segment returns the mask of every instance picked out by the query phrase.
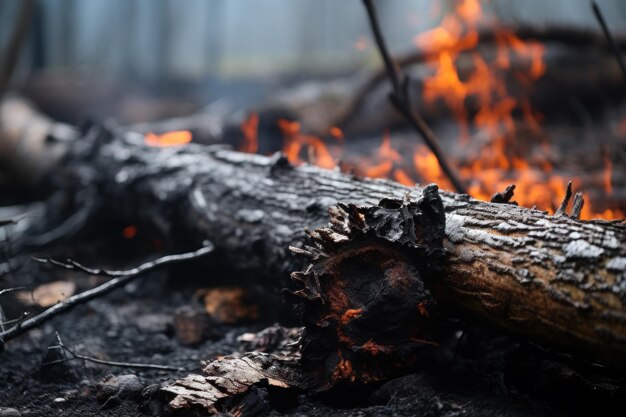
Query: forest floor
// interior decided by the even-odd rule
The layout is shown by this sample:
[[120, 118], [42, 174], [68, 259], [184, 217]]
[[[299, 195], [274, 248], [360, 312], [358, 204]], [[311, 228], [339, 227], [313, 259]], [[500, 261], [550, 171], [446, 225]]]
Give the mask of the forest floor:
[[[149, 416], [166, 414], [169, 398], [159, 390], [160, 386], [191, 373], [200, 373], [201, 362], [227, 355], [241, 355], [246, 347], [237, 338], [244, 333], [260, 331], [278, 319], [291, 325], [298, 324], [289, 314], [265, 315], [237, 324], [223, 324], [213, 317], [209, 337], [193, 346], [184, 345], [175, 332], [174, 317], [181, 308], [203, 307], [197, 291], [214, 281], [210, 277], [220, 273], [223, 281], [230, 281], [227, 272], [212, 271], [206, 275], [205, 263], [188, 266], [175, 266], [153, 272], [119, 290], [73, 309], [7, 344], [4, 352], [0, 354], [0, 416]], [[259, 387], [261, 406], [252, 415], [297, 416], [498, 416], [622, 415], [626, 407], [626, 384], [622, 376], [596, 365], [573, 365], [569, 360], [544, 351], [535, 346], [481, 329], [470, 328], [453, 348], [442, 347], [437, 360], [406, 370], [405, 375], [381, 384], [314, 396], [298, 393], [288, 402], [265, 387]], [[141, 245], [133, 239], [127, 241], [108, 238], [98, 242], [85, 241], [53, 247], [46, 253], [61, 259], [68, 257], [96, 266], [105, 252], [107, 259], [119, 257], [128, 265], [147, 256], [131, 249]], [[101, 279], [79, 273], [42, 266], [25, 257], [20, 268], [2, 278], [2, 288], [24, 285], [34, 288], [48, 282], [61, 280], [75, 283], [77, 292], [95, 286]], [[143, 364], [156, 364], [184, 368], [185, 371], [148, 370], [112, 366], [74, 360], [50, 365], [45, 363], [58, 359], [58, 349], [48, 349], [57, 344], [57, 331], [64, 344], [76, 353], [105, 360]], [[1, 304], [8, 318], [39, 309], [13, 293], [2, 297]], [[105, 379], [108, 375], [125, 376], [122, 380], [131, 381], [127, 394], [111, 400]]]

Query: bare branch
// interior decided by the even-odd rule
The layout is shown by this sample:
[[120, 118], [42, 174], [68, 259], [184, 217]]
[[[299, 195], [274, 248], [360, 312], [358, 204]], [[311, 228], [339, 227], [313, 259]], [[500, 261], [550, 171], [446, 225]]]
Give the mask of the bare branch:
[[76, 353], [76, 352], [65, 345], [62, 341], [58, 331], [56, 333], [58, 344], [53, 346], [48, 347], [48, 349], [60, 349], [68, 353], [72, 357], [46, 362], [42, 365], [52, 365], [66, 362], [72, 360], [79, 360], [116, 367], [157, 370], [178, 372], [181, 371], [188, 371], [184, 368], [153, 364], [146, 364], [112, 361], [104, 360]]
[[198, 258], [213, 252], [214, 246], [209, 242], [205, 242], [205, 246], [193, 252], [165, 256], [146, 263], [127, 271], [115, 271], [96, 268], [89, 268], [71, 260], [65, 263], [49, 259], [43, 259], [33, 258], [39, 262], [48, 263], [68, 269], [73, 269], [83, 271], [93, 275], [106, 276], [114, 278], [99, 286], [73, 296], [20, 323], [5, 331], [0, 332], [0, 352], [3, 348], [5, 342], [18, 336], [38, 326], [56, 316], [69, 310], [78, 304], [82, 304], [125, 285], [143, 274], [160, 266], [181, 262]]
[[420, 115], [416, 112], [411, 102], [409, 92], [408, 94], [409, 78], [402, 73], [396, 63], [392, 58], [389, 52], [379, 24], [375, 8], [372, 0], [362, 0], [365, 6], [367, 11], [373, 33], [392, 85], [393, 89], [389, 96], [391, 102], [395, 108], [412, 126], [421, 136], [426, 144], [436, 157], [442, 170], [447, 176], [458, 193], [466, 193], [466, 188], [460, 178], [448, 162], [436, 136]]
[[6, 288], [1, 290], [0, 291], [0, 296], [9, 293], [26, 289], [29, 287], [21, 286], [19, 287]]
[[605, 20], [602, 12], [599, 6], [595, 0], [591, 2], [593, 12], [597, 20], [601, 27], [605, 37], [610, 47], [616, 58], [625, 81], [626, 83], [626, 66], [624, 62], [620, 48], [611, 33]]

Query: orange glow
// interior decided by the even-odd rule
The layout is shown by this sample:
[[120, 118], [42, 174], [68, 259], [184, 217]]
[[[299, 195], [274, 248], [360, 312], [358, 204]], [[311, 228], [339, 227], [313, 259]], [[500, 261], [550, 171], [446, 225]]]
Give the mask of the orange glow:
[[362, 308], [358, 308], [360, 309], [349, 309], [345, 311], [341, 318], [341, 322], [344, 324], [361, 315], [362, 313]]
[[441, 189], [453, 189], [448, 179], [443, 173], [435, 156], [426, 146], [420, 144], [413, 156], [413, 161], [415, 169], [419, 176], [427, 183], [437, 183]]
[[603, 179], [605, 192], [609, 195], [613, 193], [612, 186], [612, 162], [609, 156], [607, 155], [604, 159], [604, 168]]
[[372, 340], [369, 340], [361, 346], [362, 349], [368, 351], [372, 356], [376, 356], [379, 354], [383, 353], [387, 354], [392, 352], [392, 348], [382, 345], [376, 343]]
[[323, 141], [318, 137], [311, 135], [305, 135], [300, 133], [300, 122], [280, 119], [278, 125], [282, 132], [284, 137], [283, 150], [289, 161], [294, 164], [298, 164], [302, 162], [300, 158], [301, 151], [304, 149], [307, 151], [308, 161], [313, 164], [330, 170], [336, 166], [335, 160]]
[[415, 185], [415, 181], [402, 169], [396, 169], [393, 173], [393, 179], [397, 182], [406, 186], [413, 186]]
[[333, 137], [337, 139], [342, 139], [344, 138], [344, 134], [342, 130], [338, 127], [331, 127], [329, 130], [329, 134]]
[[158, 135], [153, 133], [146, 133], [144, 137], [145, 143], [150, 146], [159, 147], [164, 147], [179, 146], [192, 142], [192, 135], [190, 131], [174, 131]]
[[132, 225], [125, 227], [122, 232], [124, 238], [129, 239], [133, 238], [137, 235], [138, 231], [137, 227], [135, 226]]
[[258, 114], [253, 112], [248, 117], [240, 126], [242, 132], [244, 136], [244, 140], [239, 150], [242, 152], [252, 153], [256, 153], [258, 150], [258, 130], [259, 118]]
[[334, 380], [350, 379], [354, 381], [355, 377], [352, 373], [353, 368], [351, 363], [349, 360], [342, 358], [339, 352], [339, 361], [333, 373], [332, 378]]

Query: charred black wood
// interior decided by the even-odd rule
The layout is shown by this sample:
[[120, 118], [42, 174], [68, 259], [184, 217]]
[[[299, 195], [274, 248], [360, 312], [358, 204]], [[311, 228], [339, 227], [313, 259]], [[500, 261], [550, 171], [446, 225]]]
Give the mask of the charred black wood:
[[301, 365], [310, 376], [311, 386], [322, 391], [335, 384], [350, 382], [368, 383], [387, 379], [400, 369], [406, 369], [418, 359], [416, 353], [423, 347], [438, 344], [428, 333], [434, 323], [435, 301], [428, 288], [435, 278], [444, 256], [445, 217], [442, 201], [435, 185], [425, 187], [416, 201], [385, 199], [376, 206], [360, 208], [352, 204], [340, 204], [330, 208], [331, 221], [328, 228], [320, 228], [310, 233], [313, 247], [307, 251], [296, 249], [296, 253], [308, 256], [313, 261], [304, 271], [292, 273], [292, 278], [300, 282], [302, 288], [294, 293], [301, 298], [305, 329], [302, 336]]
[[508, 204], [517, 205], [517, 202], [511, 200], [514, 195], [514, 191], [516, 187], [513, 183], [512, 185], [507, 186], [503, 192], [495, 193], [492, 197], [490, 201], [493, 203]]
[[[172, 245], [192, 245], [210, 238], [221, 261], [238, 270], [257, 270], [257, 275], [266, 277], [266, 284], [281, 288], [292, 271], [305, 271], [309, 262], [303, 256], [288, 252], [291, 245], [298, 253], [311, 252], [304, 229], [323, 229], [328, 221], [328, 210], [340, 202], [346, 207], [351, 203], [361, 210], [377, 207], [381, 201], [404, 200], [408, 191], [418, 199], [423, 188], [409, 188], [387, 180], [358, 179], [342, 173], [308, 166], [293, 167], [280, 157], [272, 158], [235, 152], [219, 147], [206, 147], [192, 144], [181, 147], [159, 148], [146, 146], [142, 135], [110, 131], [106, 134], [88, 135], [80, 141], [68, 143], [63, 165], [49, 171], [49, 177], [64, 176], [66, 182], [96, 187], [101, 205], [100, 215], [114, 215], [156, 226]], [[429, 288], [441, 309], [471, 321], [485, 322], [519, 336], [591, 360], [626, 367], [626, 226], [621, 222], [583, 221], [511, 205], [479, 202], [466, 195], [440, 192], [445, 214], [444, 258], [440, 261], [441, 275]], [[318, 233], [323, 240], [333, 240], [334, 236], [323, 231]], [[320, 262], [329, 254], [317, 247]]]

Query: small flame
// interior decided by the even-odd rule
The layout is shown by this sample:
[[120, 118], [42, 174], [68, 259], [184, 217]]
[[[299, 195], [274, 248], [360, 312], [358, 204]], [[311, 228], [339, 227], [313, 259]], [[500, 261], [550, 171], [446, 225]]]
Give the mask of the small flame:
[[338, 127], [331, 127], [329, 130], [329, 135], [336, 139], [341, 140], [344, 138], [344, 134], [342, 130]]
[[144, 139], [146, 144], [150, 146], [157, 147], [166, 147], [179, 146], [187, 144], [192, 141], [192, 135], [190, 131], [183, 130], [185, 131], [173, 131], [158, 135], [150, 132], [150, 133], [145, 134]]
[[603, 179], [605, 192], [609, 195], [613, 194], [612, 183], [612, 163], [611, 158], [607, 155], [605, 155], [604, 162], [604, 168]]
[[239, 150], [242, 152], [252, 153], [256, 153], [258, 150], [258, 130], [259, 118], [258, 114], [253, 112], [249, 115], [247, 119], [243, 121], [240, 127], [242, 132], [244, 136], [244, 140]]
[[306, 149], [309, 162], [323, 168], [330, 169], [334, 168], [336, 164], [335, 160], [322, 140], [316, 136], [301, 134], [300, 131], [301, 126], [299, 122], [280, 119], [278, 125], [282, 132], [284, 138], [283, 151], [291, 163], [296, 164], [302, 163], [300, 156], [302, 150]]

